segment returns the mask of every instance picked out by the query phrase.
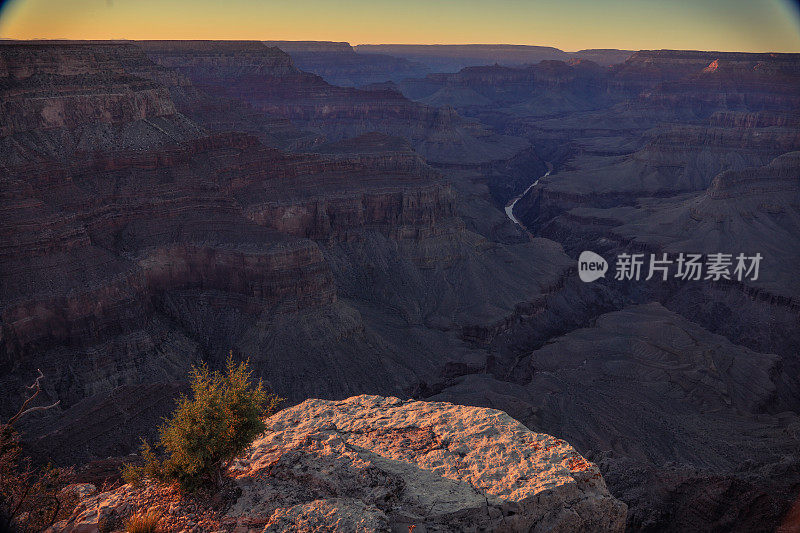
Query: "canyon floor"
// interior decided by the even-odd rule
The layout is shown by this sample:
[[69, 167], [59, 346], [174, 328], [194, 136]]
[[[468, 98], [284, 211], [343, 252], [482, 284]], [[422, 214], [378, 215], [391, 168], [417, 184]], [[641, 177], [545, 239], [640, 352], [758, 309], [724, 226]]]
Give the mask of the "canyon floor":
[[[221, 365], [229, 353], [250, 361], [256, 375], [292, 406], [314, 397], [332, 401], [368, 394], [501, 410], [535, 433], [563, 440], [600, 469], [611, 501], [626, 505], [628, 531], [773, 531], [786, 521], [800, 493], [800, 220], [800, 55], [685, 51], [535, 51], [537, 63], [480, 65], [482, 50], [353, 49], [344, 43], [235, 42], [231, 41], [1, 42], [0, 48], [0, 418], [11, 416], [38, 368], [45, 375], [42, 396], [59, 407], [31, 417], [22, 426], [27, 452], [38, 461], [91, 468], [130, 455], [172, 409], [193, 364]], [[677, 257], [681, 253], [762, 255], [759, 275], [736, 279], [614, 279], [614, 259], [622, 253]], [[607, 276], [589, 284], [578, 279], [577, 258], [583, 250], [595, 251], [611, 263]], [[347, 505], [383, 525], [405, 523], [359, 496]], [[468, 517], [476, 508], [467, 490], [460, 503]]]

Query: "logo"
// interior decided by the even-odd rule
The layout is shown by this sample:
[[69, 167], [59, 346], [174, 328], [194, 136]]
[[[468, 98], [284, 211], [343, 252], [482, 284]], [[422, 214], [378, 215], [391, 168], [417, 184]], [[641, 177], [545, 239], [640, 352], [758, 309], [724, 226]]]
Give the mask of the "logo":
[[583, 251], [580, 255], [578, 261], [578, 272], [580, 279], [584, 282], [592, 282], [604, 276], [608, 269], [608, 264], [604, 258], [594, 252], [588, 251]]
[[[726, 253], [711, 253], [707, 254], [693, 253], [684, 253], [670, 254], [665, 252], [660, 254], [649, 254], [649, 262], [645, 253], [621, 253], [617, 255], [615, 269], [614, 279], [619, 281], [660, 279], [666, 281], [673, 279], [688, 281], [708, 280], [713, 281], [727, 280], [736, 281], [758, 280], [763, 256], [759, 252], [753, 255]], [[606, 275], [608, 264], [604, 258], [592, 251], [583, 251], [578, 258], [578, 275], [583, 282], [592, 282]]]

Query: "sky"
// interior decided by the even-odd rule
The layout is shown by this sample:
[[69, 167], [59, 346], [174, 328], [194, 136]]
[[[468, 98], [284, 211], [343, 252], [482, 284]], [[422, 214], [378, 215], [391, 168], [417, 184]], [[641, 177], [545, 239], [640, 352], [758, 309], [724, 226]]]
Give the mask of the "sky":
[[800, 10], [796, 1], [782, 0], [341, 0], [10, 0], [0, 3], [0, 38], [132, 39], [320, 40], [345, 41], [355, 44], [463, 44], [467, 43], [547, 45], [570, 51], [588, 48], [651, 49], [690, 49], [744, 51], [800, 52]]

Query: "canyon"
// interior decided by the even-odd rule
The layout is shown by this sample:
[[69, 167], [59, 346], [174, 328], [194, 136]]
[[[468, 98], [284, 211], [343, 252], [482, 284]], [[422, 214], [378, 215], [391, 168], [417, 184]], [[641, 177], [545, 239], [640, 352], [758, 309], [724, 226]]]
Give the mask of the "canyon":
[[[172, 409], [193, 364], [220, 365], [229, 353], [244, 360], [291, 407], [275, 416], [319, 416], [326, 409], [394, 409], [415, 404], [450, 405], [465, 419], [495, 408], [520, 421], [517, 430], [564, 440], [602, 474], [605, 509], [632, 531], [772, 531], [780, 525], [800, 492], [800, 286], [795, 275], [800, 253], [800, 54], [658, 51], [569, 54], [554, 49], [518, 50], [521, 60], [487, 61], [487, 50], [399, 49], [391, 46], [351, 47], [345, 43], [210, 41], [2, 41], [0, 50], [0, 417], [8, 418], [25, 395], [25, 384], [42, 369], [43, 402], [61, 401], [57, 408], [33, 416], [22, 425], [26, 449], [37, 461], [89, 465], [130, 455]], [[758, 279], [636, 281], [607, 278], [584, 284], [576, 275], [576, 258], [585, 249], [610, 260], [622, 253], [760, 253], [764, 258]], [[384, 524], [409, 524], [360, 494], [342, 507]], [[458, 513], [486, 515], [464, 487], [462, 500], [447, 519], [414, 512], [447, 530]], [[269, 509], [270, 514], [325, 513], [328, 504], [301, 498]], [[386, 404], [365, 394], [422, 400]], [[340, 443], [319, 452], [334, 461]]]

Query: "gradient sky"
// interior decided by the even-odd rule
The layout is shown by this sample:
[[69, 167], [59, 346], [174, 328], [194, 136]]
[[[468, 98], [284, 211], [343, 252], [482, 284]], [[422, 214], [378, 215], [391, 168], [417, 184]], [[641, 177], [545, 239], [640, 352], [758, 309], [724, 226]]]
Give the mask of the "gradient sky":
[[129, 0], [7, 0], [0, 9], [0, 38], [136, 39], [177, 39], [328, 40], [361, 43], [502, 43], [548, 45], [571, 51], [586, 48], [652, 49], [664, 48], [751, 51], [800, 52], [800, 13], [795, 2], [785, 0], [449, 0]]

